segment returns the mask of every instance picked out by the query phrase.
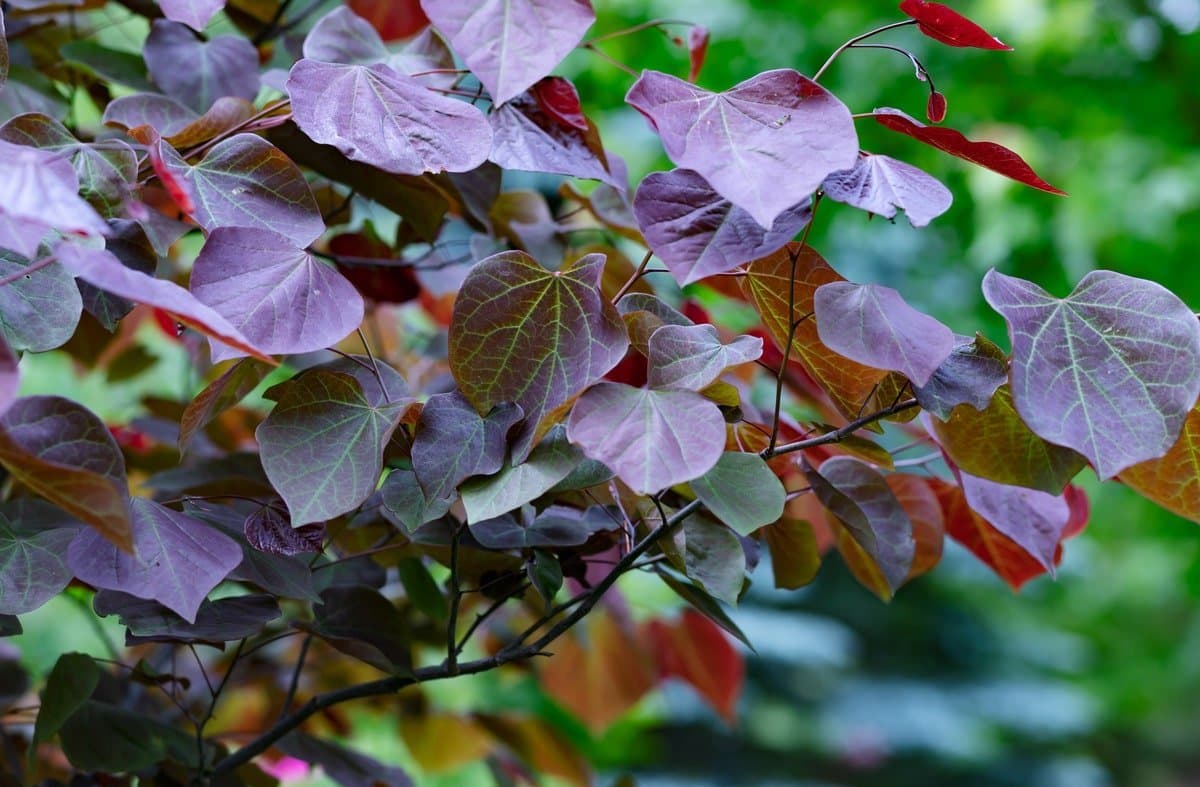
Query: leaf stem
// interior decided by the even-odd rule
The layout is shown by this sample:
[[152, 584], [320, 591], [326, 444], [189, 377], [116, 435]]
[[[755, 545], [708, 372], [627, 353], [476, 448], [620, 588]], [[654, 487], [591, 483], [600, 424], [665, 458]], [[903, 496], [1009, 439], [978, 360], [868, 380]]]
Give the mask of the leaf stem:
[[861, 417], [838, 429], [819, 436], [779, 446], [773, 449], [765, 449], [759, 454], [762, 458], [766, 459], [823, 445], [840, 442], [860, 429], [875, 422], [918, 406], [916, 399], [909, 399], [892, 405], [880, 411]]
[[371, 367], [380, 386], [385, 402], [390, 402], [391, 398], [375, 357], [364, 333], [360, 326], [356, 331], [371, 364]]
[[49, 255], [34, 262], [22, 269], [15, 271], [0, 279], [0, 287], [6, 286], [50, 265], [58, 259], [55, 255]]
[[822, 76], [839, 56], [846, 50], [865, 40], [890, 30], [916, 24], [918, 20], [912, 19], [902, 21], [891, 23], [875, 29], [850, 39], [835, 50], [812, 78], [812, 82], [818, 82]]
[[647, 251], [635, 273], [624, 283], [613, 298], [613, 302], [614, 306], [625, 296], [632, 287], [646, 272], [647, 266], [654, 255], [653, 251]]

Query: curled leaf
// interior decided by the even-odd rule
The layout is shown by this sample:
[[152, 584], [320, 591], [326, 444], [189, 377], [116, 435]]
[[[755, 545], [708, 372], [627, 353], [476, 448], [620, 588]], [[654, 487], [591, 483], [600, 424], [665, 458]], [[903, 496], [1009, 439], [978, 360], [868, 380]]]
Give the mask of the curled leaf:
[[901, 0], [900, 10], [917, 21], [922, 33], [942, 43], [956, 47], [971, 47], [992, 50], [1007, 51], [1012, 49], [971, 20], [942, 4], [925, 0]]

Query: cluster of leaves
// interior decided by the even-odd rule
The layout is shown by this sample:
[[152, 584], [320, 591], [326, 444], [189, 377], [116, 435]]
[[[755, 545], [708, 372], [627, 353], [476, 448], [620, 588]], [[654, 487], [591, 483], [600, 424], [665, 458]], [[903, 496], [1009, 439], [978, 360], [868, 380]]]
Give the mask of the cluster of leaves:
[[[717, 92], [698, 86], [708, 33], [687, 30], [688, 80], [651, 70], [634, 76], [626, 101], [647, 119], [676, 168], [631, 183], [567, 79], [551, 74], [576, 47], [602, 53], [589, 0], [350, 2], [318, 17], [283, 0], [98, 3], [21, 1], [0, 9], [0, 458], [9, 479], [0, 512], [0, 620], [7, 635], [21, 631], [20, 618], [62, 593], [89, 599], [95, 614], [119, 618], [136, 663], [117, 666], [66, 653], [47, 679], [29, 734], [8, 736], [45, 779], [80, 771], [154, 775], [158, 783], [261, 783], [267, 763], [282, 754], [320, 765], [342, 784], [406, 783], [406, 775], [322, 739], [339, 704], [556, 653], [536, 669], [543, 690], [599, 731], [667, 676], [687, 680], [726, 718], [733, 719], [742, 666], [729, 637], [745, 639], [729, 615], [765, 548], [777, 587], [803, 587], [835, 549], [865, 586], [884, 599], [938, 563], [946, 535], [962, 543], [1014, 587], [1052, 570], [1087, 519], [1087, 501], [1071, 481], [1087, 465], [1187, 517], [1200, 519], [1196, 400], [1200, 397], [1200, 326], [1189, 307], [1158, 284], [1109, 272], [1091, 273], [1065, 298], [992, 270], [983, 293], [1010, 326], [1011, 354], [983, 335], [960, 336], [883, 285], [848, 282], [804, 240], [831, 200], [920, 228], [950, 208], [951, 192], [911, 164], [863, 151], [855, 120], [876, 124], [1050, 194], [1061, 194], [1012, 151], [941, 126], [948, 102], [907, 49], [863, 42], [905, 25], [950, 46], [1007, 49], [979, 26], [939, 3], [903, 0], [904, 20], [848, 41], [812, 77], [781, 68]], [[84, 367], [129, 376], [149, 365], [133, 330], [157, 318], [209, 381], [190, 401], [149, 400], [133, 424], [106, 424], [82, 403], [60, 396], [18, 396], [23, 355], [61, 348]], [[509, 779], [544, 771], [585, 782], [582, 762], [542, 720], [509, 713], [452, 715], [416, 706], [401, 732], [430, 769], [482, 756]], [[896, 108], [856, 115], [818, 81], [848, 49], [882, 46], [907, 56], [930, 88], [926, 125]], [[688, 605], [680, 619], [632, 622], [613, 584], [631, 570], [656, 575]], [[140, 52], [110, 50], [95, 37], [113, 13], [150, 23]], [[506, 188], [508, 170], [574, 177], [556, 193]], [[228, 730], [216, 711], [226, 690], [260, 700]], [[739, 334], [721, 317], [749, 311], [757, 323]], [[269, 414], [242, 402], [261, 386]], [[675, 24], [651, 22], [620, 34], [643, 35]], [[194, 673], [176, 663], [179, 648], [196, 655]], [[347, 660], [308, 658], [310, 648], [346, 654]], [[441, 738], [472, 741], [447, 753]]]

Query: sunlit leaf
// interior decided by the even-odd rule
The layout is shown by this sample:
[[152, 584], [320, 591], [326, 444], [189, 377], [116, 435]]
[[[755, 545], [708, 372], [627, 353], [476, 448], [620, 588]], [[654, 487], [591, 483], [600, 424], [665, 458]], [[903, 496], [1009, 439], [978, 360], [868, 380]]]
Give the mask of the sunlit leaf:
[[575, 48], [596, 17], [589, 0], [421, 0], [424, 12], [487, 89], [495, 104], [500, 105], [521, 93], [549, 73]]
[[587, 255], [565, 269], [553, 273], [539, 266], [530, 256], [519, 252], [506, 252], [489, 257], [472, 268], [457, 297], [449, 333], [450, 369], [467, 399], [481, 414], [504, 402], [514, 402], [521, 407], [527, 421], [513, 450], [516, 461], [524, 459], [536, 439], [551, 424], [541, 424], [548, 414], [568, 402], [618, 364], [628, 347], [627, 332], [614, 307], [598, 290], [605, 259], [597, 254]]
[[752, 453], [724, 452], [714, 467], [703, 476], [690, 482], [692, 489], [714, 515], [740, 535], [748, 535], [759, 528], [774, 522], [783, 515], [786, 495], [783, 485], [761, 457]]
[[10, 61], [10, 59], [5, 27], [3, 10], [0, 8], [0, 87], [2, 89], [7, 79]]
[[832, 199], [890, 219], [896, 215], [897, 209], [903, 209], [913, 227], [923, 227], [950, 208], [953, 200], [951, 192], [936, 179], [916, 167], [886, 156], [861, 153], [855, 167], [828, 175], [822, 186], [825, 195]]
[[1063, 495], [1055, 496], [1041, 491], [1002, 484], [960, 472], [959, 479], [966, 501], [972, 510], [1036, 559], [1048, 571], [1053, 572], [1056, 552], [1070, 518], [1070, 507]]
[[697, 173], [684, 168], [667, 172], [650, 173], [639, 185], [634, 200], [634, 212], [647, 244], [666, 265], [680, 284], [686, 284], [731, 270], [742, 264], [768, 255], [784, 247], [811, 219], [811, 202], [808, 198], [781, 213], [774, 221], [770, 230], [766, 230], [745, 210], [719, 194]]
[[712, 469], [721, 457], [725, 442], [725, 423], [719, 408], [705, 397], [691, 391], [644, 389], [608, 382], [592, 386], [573, 406], [567, 428], [570, 440], [580, 446], [586, 455], [609, 466], [632, 490], [642, 494], [652, 494], [676, 484], [697, 478]]
[[1049, 442], [1070, 447], [1087, 457], [1101, 479], [1107, 479], [1137, 463], [1163, 456], [1177, 440], [1186, 418], [1200, 395], [1200, 324], [1187, 304], [1158, 284], [1108, 271], [1089, 272], [1067, 298], [1054, 298], [1036, 284], [992, 271], [984, 278], [983, 291], [990, 305], [1007, 319], [1012, 340], [1012, 394], [1018, 413], [1034, 432]]
[[143, 56], [152, 79], [167, 95], [202, 114], [219, 98], [229, 96], [250, 100], [255, 98], [259, 90], [258, 54], [254, 46], [241, 36], [224, 35], [202, 40], [184, 24], [156, 19], [143, 48]]
[[[645, 115], [659, 134], [668, 155], [677, 166], [696, 171], [721, 195], [748, 212], [762, 227], [771, 227], [780, 214], [807, 199], [831, 173], [853, 167], [858, 151], [857, 137], [849, 110], [837, 98], [816, 83], [789, 68], [765, 72], [720, 93], [709, 92], [677, 78], [654, 71], [645, 71], [626, 96], [626, 101]], [[787, 178], [778, 177], [779, 166], [786, 162]]]
[[[364, 302], [355, 287], [330, 265], [290, 242], [287, 238], [269, 230], [242, 228], [218, 228], [212, 232], [194, 263], [189, 286], [194, 297], [224, 317], [261, 351], [271, 354], [298, 354], [330, 347], [360, 326], [364, 312]], [[212, 355], [214, 363], [237, 355], [236, 351], [214, 345]]]
[[242, 562], [242, 551], [233, 540], [196, 519], [144, 498], [133, 498], [131, 502], [134, 555], [122, 552], [93, 531], [84, 531], [75, 538], [67, 552], [68, 565], [79, 579], [96, 587], [116, 590], [142, 598], [155, 600], [177, 613], [189, 622], [195, 622], [197, 611], [208, 593]]
[[200, 114], [172, 98], [154, 93], [139, 93], [116, 98], [105, 107], [102, 119], [105, 125], [116, 127], [126, 131], [143, 126], [149, 126], [165, 138], [180, 132], [199, 118]]
[[295, 526], [327, 520], [356, 508], [376, 489], [382, 470], [383, 450], [408, 402], [403, 401], [376, 407], [365, 398], [361, 385], [350, 375], [323, 370], [311, 370], [286, 383], [274, 409], [256, 430], [264, 471], [286, 502]]
[[0, 462], [12, 476], [39, 495], [87, 524], [124, 549], [132, 549], [133, 541], [129, 508], [129, 495], [123, 456], [109, 431], [95, 415], [78, 403], [55, 396], [31, 396], [16, 400], [0, 419]]

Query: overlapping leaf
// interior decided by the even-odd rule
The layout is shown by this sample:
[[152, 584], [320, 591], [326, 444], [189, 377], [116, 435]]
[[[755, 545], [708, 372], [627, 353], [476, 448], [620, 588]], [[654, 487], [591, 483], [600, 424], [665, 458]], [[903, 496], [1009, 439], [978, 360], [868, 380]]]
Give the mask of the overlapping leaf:
[[180, 419], [179, 447], [184, 451], [197, 431], [203, 428], [221, 413], [239, 402], [264, 380], [272, 367], [254, 359], [242, 359], [231, 366], [215, 380], [203, 389], [187, 406]]
[[156, 19], [143, 49], [143, 56], [152, 79], [166, 94], [202, 114], [219, 98], [229, 96], [250, 100], [255, 99], [260, 87], [258, 54], [254, 46], [244, 37], [224, 35], [202, 40], [182, 23]]
[[338, 649], [373, 666], [382, 671], [392, 673], [409, 671], [411, 664], [410, 644], [405, 634], [405, 619], [391, 602], [374, 589], [361, 585], [331, 587], [321, 593], [322, 603], [314, 606], [314, 622], [303, 625]]
[[909, 575], [910, 580], [933, 569], [940, 560], [943, 552], [945, 532], [945, 519], [938, 499], [927, 478], [900, 473], [889, 473], [884, 477], [897, 500], [908, 515], [913, 525], [915, 552]]
[[222, 598], [215, 601], [204, 600], [197, 611], [194, 621], [189, 622], [162, 604], [113, 590], [102, 590], [96, 594], [93, 604], [96, 614], [102, 616], [119, 615], [121, 624], [127, 627], [126, 644], [131, 645], [153, 642], [202, 643], [223, 649], [225, 642], [251, 637], [259, 634], [267, 623], [280, 617], [281, 611], [275, 597], [261, 594]]
[[170, 281], [153, 277], [125, 266], [110, 251], [63, 242], [56, 247], [56, 253], [63, 266], [81, 279], [96, 287], [112, 294], [161, 309], [173, 315], [178, 321], [242, 352], [273, 364], [273, 359], [259, 349], [215, 311], [197, 300], [186, 290]]
[[292, 101], [293, 118], [301, 130], [315, 142], [332, 145], [349, 158], [395, 174], [418, 175], [427, 172], [467, 172], [483, 164], [491, 149], [492, 130], [483, 114], [472, 105], [437, 94], [415, 79], [379, 62], [368, 66], [327, 63], [305, 58], [293, 65], [286, 86]]
[[1200, 395], [1200, 325], [1191, 309], [1161, 285], [1107, 271], [1090, 272], [1067, 298], [1054, 298], [1036, 284], [990, 271], [984, 280], [984, 297], [1008, 322], [1013, 345], [1012, 390], [1017, 411], [1032, 430], [1047, 441], [1075, 449], [1086, 457], [1104, 480], [1137, 463], [1163, 456], [1177, 440], [1186, 418]]
[[727, 344], [721, 343], [716, 327], [708, 323], [694, 326], [681, 326], [665, 325], [651, 334], [648, 345], [649, 383], [652, 387], [700, 390], [717, 380], [727, 368], [756, 360], [762, 353], [762, 342], [760, 338], [742, 335]]
[[0, 140], [0, 220], [26, 224], [29, 229], [38, 228], [36, 232], [0, 232], [0, 243], [23, 256], [34, 257], [38, 243], [48, 227], [67, 233], [90, 235], [104, 235], [108, 229], [99, 215], [79, 194], [79, 178], [71, 162], [57, 153]]
[[692, 391], [641, 389], [615, 383], [602, 383], [589, 389], [573, 406], [567, 428], [569, 439], [581, 447], [586, 455], [607, 465], [632, 489], [641, 494], [652, 494], [676, 484], [697, 478], [712, 469], [721, 457], [725, 442], [725, 424], [719, 408], [709, 400]]
[[590, 0], [422, 0], [421, 5], [429, 18], [487, 89], [495, 104], [500, 105], [520, 94], [549, 73], [574, 49], [595, 19]]
[[286, 503], [296, 526], [327, 520], [357, 508], [375, 489], [382, 470], [383, 450], [408, 402], [404, 400], [376, 407], [365, 398], [361, 385], [350, 375], [324, 370], [312, 370], [288, 382], [282, 391], [276, 407], [257, 429], [263, 467], [271, 481]]
[[255, 134], [238, 134], [216, 144], [196, 166], [190, 166], [165, 142], [158, 145], [165, 168], [174, 177], [187, 184], [194, 198], [194, 220], [210, 232], [220, 227], [244, 227], [271, 230], [287, 237], [294, 245], [307, 246], [326, 229], [321, 214], [302, 171], [281, 151]]
[[63, 561], [67, 547], [79, 530], [75, 527], [65, 527], [43, 530], [24, 529], [0, 513], [0, 614], [20, 615], [35, 610], [62, 591], [71, 580], [72, 572]]
[[782, 483], [763, 459], [755, 453], [726, 452], [722, 454], [716, 465], [703, 476], [691, 482], [691, 487], [698, 497], [715, 516], [740, 535], [747, 536], [759, 528], [777, 521], [783, 515], [786, 493]]
[[[0, 288], [0, 334], [6, 339], [11, 351], [28, 351], [39, 352], [57, 348], [70, 339], [80, 318], [83, 306], [79, 290], [70, 272], [60, 264], [52, 264], [17, 278]], [[34, 260], [0, 248], [0, 277], [14, 276], [32, 265]]]
[[1196, 522], [1200, 522], [1200, 408], [1193, 408], [1186, 419], [1179, 438], [1166, 454], [1159, 458], [1140, 463], [1121, 471], [1119, 479], [1134, 490], [1172, 512]]
[[923, 227], [950, 208], [953, 198], [951, 192], [936, 179], [916, 167], [883, 155], [870, 154], [863, 152], [853, 168], [828, 175], [822, 186], [825, 195], [832, 199], [890, 219], [895, 217], [897, 209], [903, 209], [913, 227]]
[[185, 24], [197, 31], [202, 31], [213, 16], [225, 6], [225, 0], [160, 0], [159, 4], [166, 19]]
[[930, 419], [927, 423], [952, 461], [965, 472], [1001, 483], [1038, 489], [1051, 494], [1061, 494], [1065, 486], [1086, 464], [1086, 460], [1073, 450], [1047, 442], [1030, 430], [1016, 410], [1008, 384], [997, 390], [989, 405], [982, 411], [966, 406], [957, 407], [945, 422]]
[[307, 525], [294, 528], [286, 513], [272, 506], [264, 505], [253, 512], [247, 517], [243, 527], [243, 532], [247, 541], [254, 549], [266, 553], [288, 557], [299, 554], [320, 553], [324, 546], [326, 531], [323, 525]]
[[[786, 346], [790, 335], [792, 344], [791, 358], [800, 364], [820, 384], [843, 415], [853, 419], [869, 405], [868, 399], [875, 395], [888, 375], [885, 370], [864, 366], [835, 353], [821, 342], [816, 322], [813, 318], [815, 291], [824, 284], [845, 281], [810, 247], [799, 244], [791, 244], [780, 251], [751, 264], [742, 285], [761, 315], [764, 325], [778, 347]], [[789, 288], [793, 289], [792, 309], [789, 314]], [[795, 266], [795, 277], [793, 281], [793, 259]]]
[[[660, 136], [668, 156], [678, 166], [696, 171], [720, 194], [748, 212], [762, 227], [772, 227], [778, 215], [807, 199], [830, 174], [853, 167], [858, 153], [858, 142], [850, 112], [836, 97], [808, 78], [789, 68], [761, 73], [720, 94], [710, 92], [671, 76], [653, 71], [645, 72], [630, 90], [625, 100], [648, 117]], [[779, 167], [787, 166], [787, 178], [779, 177]]]
[[199, 118], [200, 114], [169, 97], [150, 93], [140, 93], [116, 98], [105, 107], [102, 119], [105, 125], [119, 128], [126, 131], [143, 126], [149, 126], [165, 138], [178, 133]]
[[375, 787], [380, 784], [398, 787], [412, 787], [413, 783], [402, 768], [386, 765], [377, 760], [340, 745], [299, 732], [293, 732], [276, 743], [276, 748], [287, 756], [318, 766], [335, 782], [346, 787]]
[[771, 254], [787, 244], [811, 219], [811, 201], [807, 198], [776, 216], [769, 230], [764, 229], [747, 211], [719, 194], [697, 173], [684, 168], [667, 172], [652, 173], [641, 181], [634, 198], [634, 212], [647, 244], [666, 265], [680, 284], [686, 284], [733, 269], [742, 264]]
[[475, 475], [488, 475], [501, 469], [507, 453], [507, 433], [523, 417], [520, 408], [508, 403], [501, 403], [482, 418], [460, 392], [432, 395], [422, 410], [414, 438], [412, 452], [413, 468], [429, 502], [453, 498], [456, 487], [464, 480]]
[[585, 511], [564, 506], [550, 506], [526, 525], [514, 513], [480, 521], [471, 520], [470, 530], [480, 544], [490, 549], [527, 549], [578, 546], [584, 544], [592, 534], [601, 530], [612, 529], [612, 520], [600, 509], [589, 509]]
[[848, 282], [829, 282], [819, 287], [814, 294], [814, 311], [819, 338], [824, 345], [844, 356], [867, 366], [899, 372], [917, 385], [925, 385], [934, 372], [951, 354], [956, 344], [953, 332], [936, 319], [909, 306], [895, 289], [873, 284], [859, 285]]
[[408, 38], [429, 25], [429, 21], [422, 10], [419, 0], [348, 0], [349, 7], [369, 22], [384, 40], [391, 41]]
[[922, 408], [945, 421], [958, 405], [965, 404], [977, 410], [985, 410], [999, 386], [1006, 382], [1008, 377], [1007, 357], [1000, 348], [978, 333], [973, 340], [965, 337], [956, 337], [957, 344], [949, 357], [938, 367], [925, 385], [914, 387], [914, 394]]
[[200, 521], [144, 498], [134, 498], [130, 506], [132, 513], [134, 555], [122, 552], [92, 531], [84, 531], [75, 538], [67, 552], [67, 563], [78, 578], [96, 587], [116, 590], [142, 598], [155, 600], [177, 613], [189, 622], [195, 622], [197, 612], [208, 593], [242, 562], [242, 551], [235, 541]]
[[1057, 549], [1070, 519], [1070, 508], [1065, 497], [1027, 488], [1007, 485], [959, 472], [959, 480], [967, 503], [973, 511], [1035, 559], [1046, 570], [1053, 573]]
[[[364, 303], [356, 288], [331, 266], [289, 242], [287, 238], [269, 230], [242, 228], [219, 228], [213, 231], [195, 262], [189, 285], [193, 295], [226, 319], [265, 354], [296, 354], [315, 351], [331, 346], [359, 327], [364, 315]], [[239, 354], [214, 344], [212, 361], [217, 362]]]
[[734, 724], [737, 716], [736, 706], [743, 687], [745, 671], [744, 658], [733, 646], [721, 629], [695, 610], [684, 609], [678, 621], [669, 624], [656, 619], [648, 623], [647, 630], [659, 663], [661, 675], [679, 678], [693, 687], [721, 716], [729, 724]]
[[495, 475], [470, 481], [462, 487], [461, 492], [468, 521], [477, 522], [496, 517], [521, 506], [546, 493], [566, 478], [584, 459], [582, 452], [568, 442], [563, 427], [555, 427], [533, 450], [524, 462], [504, 467]]
[[568, 402], [619, 363], [630, 343], [620, 316], [598, 289], [605, 261], [599, 254], [588, 254], [565, 269], [551, 274], [522, 252], [506, 252], [487, 258], [473, 268], [458, 293], [449, 333], [451, 370], [464, 395], [481, 414], [506, 401], [521, 406], [527, 421], [514, 448], [514, 460], [521, 461], [547, 426], [541, 423], [548, 414]]
[[810, 584], [816, 577], [821, 565], [821, 555], [812, 525], [808, 522], [786, 517], [764, 528], [760, 531], [770, 554], [770, 561], [775, 588], [793, 590]]
[[412, 534], [425, 523], [432, 521], [446, 514], [454, 500], [450, 498], [428, 498], [414, 472], [406, 469], [396, 469], [390, 472], [380, 491], [382, 504], [381, 514], [388, 520]]
[[971, 20], [942, 4], [925, 0], [901, 0], [900, 10], [917, 21], [922, 33], [942, 43], [957, 47], [972, 47], [991, 50], [1012, 50]]
[[[353, 65], [368, 65], [374, 63], [384, 63], [402, 73], [411, 74], [441, 69], [452, 70], [454, 66], [453, 56], [444, 42], [427, 29], [394, 53], [386, 46], [377, 29], [351, 6], [338, 7], [320, 19], [304, 39], [303, 57], [326, 62]], [[452, 74], [431, 74], [422, 76], [422, 83], [429, 86], [450, 87], [457, 78]]]
[[805, 471], [814, 493], [823, 505], [847, 530], [850, 536], [879, 569], [892, 593], [907, 579], [915, 554], [915, 545], [912, 522], [882, 475], [865, 463], [850, 457], [835, 457], [826, 461], [817, 470], [805, 464]]
[[0, 462], [12, 476], [39, 495], [91, 526], [121, 548], [130, 549], [133, 543], [129, 509], [129, 495], [123, 456], [109, 431], [95, 415], [78, 403], [55, 396], [32, 396], [16, 400], [0, 419]]
[[968, 140], [962, 133], [950, 128], [926, 126], [899, 110], [891, 108], [878, 108], [873, 111], [876, 121], [887, 128], [914, 138], [949, 154], [986, 168], [1031, 187], [1054, 194], [1066, 196], [1064, 192], [1045, 181], [1015, 152], [999, 144], [985, 141], [979, 142]]

